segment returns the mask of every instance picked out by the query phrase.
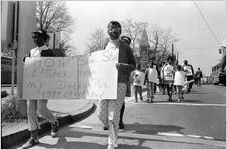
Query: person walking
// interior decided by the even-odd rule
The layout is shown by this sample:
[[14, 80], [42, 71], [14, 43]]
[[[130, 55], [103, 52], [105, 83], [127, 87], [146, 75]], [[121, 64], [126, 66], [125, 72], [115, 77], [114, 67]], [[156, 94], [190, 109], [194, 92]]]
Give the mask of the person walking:
[[159, 74], [160, 84], [160, 88], [162, 91], [163, 95], [165, 95], [165, 89], [166, 89], [163, 78], [161, 78], [161, 71], [164, 66], [165, 66], [165, 62], [162, 62], [159, 68]]
[[[123, 104], [121, 108], [120, 115], [119, 125], [119, 129], [124, 129], [124, 126], [123, 119], [125, 107], [125, 101], [123, 101]], [[126, 36], [121, 36], [121, 40], [125, 41], [129, 46], [131, 42], [131, 38]], [[131, 85], [129, 81], [127, 84], [129, 87], [130, 89], [131, 87]], [[130, 77], [130, 74], [128, 74], [128, 77]]]
[[155, 90], [155, 84], [158, 84], [158, 75], [156, 67], [154, 65], [154, 61], [153, 58], [150, 62], [149, 67], [145, 70], [145, 74], [144, 85], [147, 84], [147, 100], [148, 104], [149, 102], [153, 102], [154, 98]]
[[183, 93], [183, 88], [185, 84], [186, 80], [186, 74], [183, 70], [183, 69], [179, 64], [176, 68], [176, 70], [174, 78], [174, 84], [176, 87], [176, 89], [178, 97], [177, 102], [181, 102], [182, 100], [183, 98], [184, 100]]
[[164, 83], [166, 86], [167, 87], [168, 101], [172, 102], [173, 101], [172, 96], [173, 91], [174, 75], [173, 59], [172, 55], [171, 57], [170, 55], [167, 59], [167, 62], [163, 67], [161, 71], [161, 78], [163, 79]]
[[119, 50], [118, 61], [119, 62], [115, 65], [118, 71], [118, 78], [117, 95], [117, 99], [104, 99], [100, 101], [98, 111], [98, 116], [100, 120], [103, 124], [109, 128], [108, 145], [108, 149], [113, 149], [117, 147], [118, 147], [118, 135], [119, 127], [120, 111], [124, 101], [126, 93], [126, 85], [128, 81], [128, 74], [135, 69], [135, 59], [132, 51], [128, 44], [127, 44], [119, 38], [122, 31], [121, 30], [121, 24], [117, 21], [112, 21], [108, 24], [107, 28], [108, 28], [107, 32], [110, 38], [110, 40], [107, 45], [105, 49], [112, 49]]
[[[38, 131], [40, 128], [37, 115], [37, 112], [42, 115], [45, 119], [51, 123], [51, 127], [52, 127], [51, 131], [51, 135], [53, 138], [57, 136], [58, 128], [59, 130], [59, 122], [47, 107], [47, 100], [45, 99], [41, 99], [37, 100], [27, 100], [27, 105], [28, 125], [28, 129], [30, 133], [30, 139], [21, 147], [24, 149], [30, 148], [31, 147], [39, 143], [38, 136]], [[32, 37], [34, 42], [37, 47], [36, 47], [29, 51], [29, 54], [25, 56], [34, 57], [55, 57], [55, 55], [45, 44], [49, 38], [49, 37], [45, 31], [41, 30], [36, 30], [32, 32]]]
[[194, 70], [192, 65], [188, 64], [188, 61], [186, 60], [184, 60], [183, 70], [186, 72], [187, 76], [187, 80], [189, 83], [188, 90], [187, 88], [187, 93], [190, 93], [192, 88], [193, 82], [192, 82], [194, 79], [195, 75], [194, 74]]
[[197, 87], [201, 87], [201, 79], [203, 76], [202, 72], [199, 67], [198, 70], [196, 72], [195, 76], [197, 80]]
[[[125, 101], [124, 101], [120, 111], [120, 116], [119, 125], [119, 129], [124, 129], [123, 117], [124, 115], [125, 105]], [[126, 36], [121, 36], [121, 40], [125, 42], [126, 42], [126, 44], [130, 45], [131, 42], [131, 38]], [[109, 130], [109, 127], [108, 126], [104, 126], [103, 129], [105, 130]], [[129, 86], [129, 87], [126, 88], [131, 88], [130, 85], [130, 83], [128, 80], [127, 86]], [[128, 76], [130, 77], [130, 73]], [[127, 92], [127, 89], [126, 90]]]
[[133, 83], [134, 89], [135, 101], [137, 104], [138, 100], [138, 93], [140, 97], [141, 102], [142, 100], [143, 102], [142, 92], [143, 78], [142, 74], [143, 74], [141, 71], [141, 65], [139, 64], [138, 63], [136, 69], [133, 73]]

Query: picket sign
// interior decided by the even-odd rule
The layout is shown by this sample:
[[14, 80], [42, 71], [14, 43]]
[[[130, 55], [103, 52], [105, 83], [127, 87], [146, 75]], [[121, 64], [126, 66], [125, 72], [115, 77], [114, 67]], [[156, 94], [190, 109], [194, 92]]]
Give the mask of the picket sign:
[[23, 82], [23, 99], [31, 100], [38, 99], [117, 99], [117, 80], [118, 72], [116, 68], [116, 64], [118, 61], [118, 55], [119, 51], [114, 49], [107, 49], [94, 52], [90, 54], [81, 55], [69, 57], [40, 57], [26, 58], [24, 67]]

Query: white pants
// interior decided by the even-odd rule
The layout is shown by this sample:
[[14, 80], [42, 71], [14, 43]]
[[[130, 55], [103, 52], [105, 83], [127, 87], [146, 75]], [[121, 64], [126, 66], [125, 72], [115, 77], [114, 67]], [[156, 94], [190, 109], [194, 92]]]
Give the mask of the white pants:
[[116, 148], [118, 144], [117, 142], [118, 140], [119, 122], [120, 116], [120, 111], [124, 101], [126, 93], [126, 84], [124, 83], [118, 83], [117, 92], [117, 99], [115, 100], [104, 100], [100, 101], [98, 111], [98, 116], [105, 126], [109, 127], [109, 131], [108, 144], [113, 144]]
[[38, 120], [37, 113], [37, 112], [44, 117], [45, 117], [46, 120], [52, 123], [53, 123], [57, 120], [56, 119], [47, 107], [47, 100], [27, 100], [27, 107], [28, 123], [28, 129], [29, 131], [33, 131], [41, 128], [40, 127]]

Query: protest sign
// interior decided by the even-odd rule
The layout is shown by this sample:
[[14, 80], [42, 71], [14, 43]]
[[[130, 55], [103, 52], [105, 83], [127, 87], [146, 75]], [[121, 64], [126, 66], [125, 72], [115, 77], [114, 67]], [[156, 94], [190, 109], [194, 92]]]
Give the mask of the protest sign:
[[115, 65], [118, 61], [118, 51], [114, 50], [102, 50], [84, 55], [69, 57], [42, 57], [26, 58], [24, 69], [23, 94], [23, 99], [27, 99], [31, 100], [36, 99], [117, 99], [117, 70]]

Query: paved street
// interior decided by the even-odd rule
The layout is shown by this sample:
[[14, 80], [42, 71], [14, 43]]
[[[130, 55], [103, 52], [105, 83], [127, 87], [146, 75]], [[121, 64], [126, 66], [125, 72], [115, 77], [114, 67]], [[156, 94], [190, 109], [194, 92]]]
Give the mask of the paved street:
[[[167, 95], [155, 95], [155, 103], [146, 103], [144, 102], [134, 103], [134, 100], [127, 100], [124, 121], [126, 126], [124, 130], [120, 130], [119, 145], [119, 149], [149, 149], [153, 148], [157, 149], [182, 148], [182, 149], [189, 148], [204, 149], [225, 148], [226, 118], [225, 87], [219, 86], [207, 85], [202, 87], [194, 87], [191, 94], [185, 95], [185, 100], [180, 103], [173, 103], [167, 102]], [[69, 149], [100, 149], [107, 148], [107, 139], [108, 131], [102, 131], [103, 126], [97, 117], [97, 113], [96, 112], [88, 118], [80, 122], [65, 127], [61, 129], [59, 138], [52, 139], [49, 135], [43, 136], [40, 140], [41, 143], [33, 148], [32, 149], [58, 148]], [[18, 148], [22, 145], [20, 145], [14, 148]]]

